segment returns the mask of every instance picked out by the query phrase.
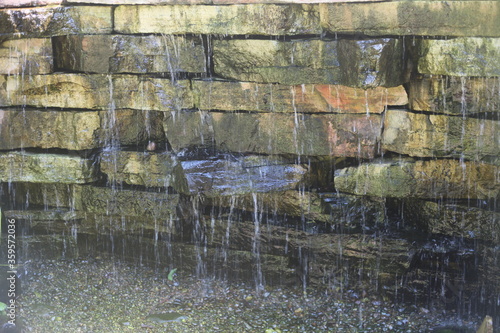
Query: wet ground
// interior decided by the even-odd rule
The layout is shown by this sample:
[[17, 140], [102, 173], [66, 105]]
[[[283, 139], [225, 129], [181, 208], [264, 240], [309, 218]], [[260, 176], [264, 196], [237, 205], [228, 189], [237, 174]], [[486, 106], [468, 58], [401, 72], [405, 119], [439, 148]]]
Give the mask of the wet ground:
[[153, 269], [145, 265], [132, 265], [112, 257], [97, 257], [93, 259], [51, 260], [38, 260], [29, 262], [19, 269], [24, 274], [21, 280], [23, 293], [19, 298], [18, 322], [22, 322], [25, 332], [257, 332], [428, 332], [437, 327], [453, 326], [462, 328], [450, 332], [474, 332], [480, 322], [479, 318], [469, 321], [459, 320], [453, 312], [445, 312], [410, 304], [394, 304], [391, 300], [379, 299], [376, 295], [358, 294], [353, 291], [345, 291], [342, 295], [314, 290], [303, 290], [300, 286], [296, 288], [269, 287], [258, 289], [251, 283], [230, 283], [215, 279], [200, 279], [178, 271]]

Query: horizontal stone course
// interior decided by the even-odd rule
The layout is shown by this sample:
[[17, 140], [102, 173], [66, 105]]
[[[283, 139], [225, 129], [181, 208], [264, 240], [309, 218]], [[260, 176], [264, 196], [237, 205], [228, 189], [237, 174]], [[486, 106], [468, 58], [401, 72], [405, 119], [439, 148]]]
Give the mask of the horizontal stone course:
[[71, 155], [49, 154], [39, 154], [20, 152], [5, 152], [0, 154], [0, 182], [20, 182], [43, 183], [52, 183], [56, 182], [60, 183], [71, 184], [91, 183], [97, 180], [94, 160]]
[[19, 74], [34, 75], [51, 73], [53, 70], [53, 59], [51, 38], [26, 38], [24, 39], [19, 39], [7, 40], [0, 44], [0, 74]]
[[365, 34], [371, 36], [402, 35], [433, 36], [479, 36], [500, 37], [500, 3], [496, 1], [448, 1], [448, 2], [428, 0], [429, 1], [391, 1], [368, 3], [335, 3], [319, 4], [320, 15], [322, 27], [331, 33], [350, 34]]
[[399, 39], [382, 38], [362, 41], [345, 39], [335, 40], [321, 40], [317, 39], [285, 41], [248, 39], [244, 40], [213, 40], [213, 48], [214, 70], [216, 74], [226, 78], [242, 81], [247, 81], [267, 83], [278, 83], [291, 85], [304, 84], [339, 84], [349, 86], [366, 88], [380, 86], [388, 87], [401, 85], [404, 81], [403, 44]]
[[40, 148], [45, 149], [56, 148], [72, 150], [84, 150], [116, 145], [141, 145], [145, 147], [149, 141], [164, 142], [165, 138], [162, 125], [163, 113], [151, 111], [125, 110], [116, 110], [111, 113], [104, 111], [64, 111], [52, 109], [29, 109], [21, 110], [0, 108], [0, 149], [4, 150], [24, 148]]
[[146, 73], [183, 72], [204, 73], [206, 69], [204, 50], [200, 38], [196, 40], [173, 35], [155, 36], [93, 35], [72, 35], [53, 38], [56, 52], [55, 64], [57, 68], [72, 71], [77, 71], [95, 73]]
[[375, 114], [370, 115], [342, 114], [326, 114], [322, 115], [270, 113], [182, 112], [165, 117], [165, 133], [173, 149], [179, 151], [185, 148], [204, 145], [226, 151], [246, 153], [275, 154], [312, 155], [347, 157], [372, 158], [377, 155], [381, 131], [382, 116]]
[[69, 109], [101, 109], [126, 108], [142, 110], [169, 111], [193, 107], [193, 103], [189, 80], [180, 80], [173, 83], [171, 79], [134, 76], [130, 75], [119, 75], [109, 76], [102, 74], [80, 74], [58, 73], [53, 75], [15, 76], [0, 76], [0, 86], [4, 86], [6, 90], [0, 90], [0, 106], [16, 106], [53, 107]]
[[112, 6], [70, 6], [66, 7], [58, 6], [49, 6], [47, 7], [15, 8], [16, 9], [0, 9], [0, 35], [15, 37], [15, 36], [30, 37], [47, 37], [74, 34], [104, 34], [113, 32], [112, 13]]
[[175, 34], [187, 34], [256, 35], [283, 35], [320, 34], [319, 16], [317, 10], [317, 6], [311, 5], [290, 4], [285, 6], [260, 4], [242, 5], [235, 5], [224, 6], [186, 5], [164, 6], [118, 6], [114, 12], [114, 27], [116, 32], [127, 34], [150, 33]]
[[412, 78], [409, 87], [409, 102], [411, 110], [420, 111], [427, 111], [451, 114], [456, 114], [461, 116], [487, 112], [498, 112], [500, 109], [500, 78], [470, 78], [453, 76], [431, 75], [419, 75]]
[[463, 37], [454, 39], [427, 39], [419, 40], [416, 47], [417, 51], [417, 69], [420, 74], [437, 74], [455, 76], [462, 76], [466, 77], [475, 76], [485, 77], [500, 76], [500, 38], [494, 38]]
[[100, 154], [100, 161], [101, 171], [107, 175], [109, 181], [113, 183], [145, 186], [148, 187], [162, 187], [166, 188], [170, 187], [179, 193], [188, 193], [186, 177], [180, 163], [174, 155], [169, 153], [140, 152], [130, 151], [105, 151]]
[[266, 112], [292, 112], [315, 113], [329, 112], [342, 113], [382, 113], [390, 105], [406, 105], [408, 101], [405, 89], [401, 86], [391, 88], [379, 87], [371, 89], [352, 88], [338, 85], [297, 85], [293, 86], [274, 84], [261, 84], [249, 82], [209, 81], [193, 80], [192, 84], [196, 107], [205, 110], [222, 110], [229, 111], [240, 110]]
[[350, 167], [338, 170], [335, 175], [335, 186], [338, 191], [367, 196], [403, 198], [426, 198], [430, 199], [441, 198], [464, 199], [494, 199], [500, 194], [500, 185], [497, 180], [500, 167], [485, 163], [466, 162], [458, 160], [446, 159], [438, 159], [425, 161], [408, 159], [400, 159], [396, 160], [384, 159], [362, 164], [358, 167]]
[[385, 116], [382, 140], [382, 149], [412, 156], [425, 157], [446, 157], [465, 158], [471, 160], [479, 160], [490, 157], [494, 158], [500, 155], [500, 121], [442, 115], [432, 115], [413, 113], [402, 110], [388, 110]]

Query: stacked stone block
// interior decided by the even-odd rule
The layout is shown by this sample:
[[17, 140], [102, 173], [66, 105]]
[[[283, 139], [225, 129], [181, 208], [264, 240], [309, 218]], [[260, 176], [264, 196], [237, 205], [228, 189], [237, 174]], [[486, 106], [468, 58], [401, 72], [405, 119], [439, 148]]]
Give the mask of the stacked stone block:
[[[35, 3], [29, 1], [7, 2], [0, 12], [0, 175], [3, 183], [17, 183], [35, 198], [42, 198], [31, 184], [69, 183], [91, 190], [76, 190], [79, 204], [70, 208], [93, 214], [118, 214], [112, 207], [90, 197], [121, 193], [116, 184], [134, 189], [152, 203], [151, 190], [176, 204], [162, 205], [173, 217], [180, 195], [195, 195], [197, 190], [179, 159], [188, 152], [203, 149], [225, 153], [266, 156], [265, 166], [281, 175], [297, 172], [292, 183], [261, 191], [295, 191], [298, 186], [312, 187], [303, 176], [304, 170], [312, 171], [303, 161], [347, 161], [349, 168], [337, 170], [334, 183], [324, 184], [327, 189], [363, 196], [406, 198], [497, 200], [500, 189], [498, 178], [500, 145], [498, 111], [500, 104], [500, 3], [496, 1], [341, 1], [316, 3], [269, 1], [230, 3], [224, 0], [198, 1], [139, 0], [125, 4], [117, 0], [50, 0]], [[490, 221], [491, 229], [473, 223], [475, 236], [498, 239], [500, 233], [497, 221]], [[47, 205], [43, 200], [32, 199], [34, 204]], [[214, 193], [214, 189], [203, 187], [202, 192]], [[310, 203], [319, 198], [312, 191]], [[153, 220], [162, 214], [150, 213]]]

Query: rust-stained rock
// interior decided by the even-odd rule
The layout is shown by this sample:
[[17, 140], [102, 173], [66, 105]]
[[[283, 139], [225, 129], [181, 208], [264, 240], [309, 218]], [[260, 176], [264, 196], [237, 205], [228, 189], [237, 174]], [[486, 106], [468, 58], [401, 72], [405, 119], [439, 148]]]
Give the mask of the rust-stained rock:
[[64, 70], [97, 73], [148, 73], [185, 72], [202, 73], [206, 72], [205, 56], [201, 38], [195, 39], [178, 36], [167, 35], [157, 36], [91, 35], [70, 35], [53, 38], [56, 55], [55, 62], [56, 67]]
[[447, 157], [464, 158], [477, 161], [489, 158], [494, 158], [500, 155], [500, 121], [475, 118], [470, 118], [442, 115], [432, 115], [410, 112], [403, 110], [388, 110], [385, 116], [382, 140], [382, 149], [412, 156], [425, 157]]
[[332, 33], [342, 33], [357, 34], [361, 33], [372, 36], [398, 35], [437, 36], [485, 36], [496, 37], [500, 36], [500, 3], [496, 1], [455, 1], [445, 2], [429, 0], [425, 1], [386, 1], [370, 3], [328, 3], [319, 5], [322, 27]]
[[176, 34], [193, 34], [252, 35], [286, 35], [317, 34], [321, 33], [317, 6], [311, 5], [294, 4], [284, 5], [260, 4], [240, 5], [236, 4], [224, 6], [213, 5], [207, 6], [203, 5], [189, 6], [191, 5], [141, 6], [118, 6], [114, 13], [115, 32], [128, 34], [149, 33]]
[[40, 7], [5, 9], [0, 9], [0, 22], [1, 32], [4, 34], [26, 37], [47, 37], [74, 34], [102, 34], [111, 33], [113, 29], [112, 18], [112, 6], [48, 6], [46, 7]]
[[391, 87], [403, 84], [404, 65], [403, 44], [399, 39], [387, 38], [361, 40], [340, 39], [336, 40], [323, 40], [317, 39], [285, 41], [248, 39], [242, 40], [213, 40], [214, 71], [220, 76], [241, 81], [249, 81], [267, 83], [278, 83], [290, 85], [307, 84], [338, 84], [366, 88], [381, 86]]
[[299, 85], [293, 86], [274, 84], [262, 84], [247, 82], [210, 81], [192, 80], [196, 106], [203, 110], [209, 110], [230, 111], [239, 110], [269, 112], [293, 112], [316, 113], [326, 112], [341, 113], [382, 113], [390, 105], [406, 105], [408, 101], [405, 89], [401, 86], [390, 88], [379, 87], [368, 89], [354, 88], [337, 85]]
[[300, 115], [267, 113], [259, 114], [213, 113], [212, 118], [216, 145], [219, 149], [237, 152], [248, 152], [268, 154], [324, 155], [333, 156], [369, 158], [376, 157], [381, 128], [381, 117], [377, 115], [350, 115], [344, 114], [312, 115], [304, 114]]
[[409, 87], [409, 102], [411, 110], [420, 111], [427, 111], [462, 115], [467, 115], [485, 112], [498, 112], [500, 109], [500, 79], [496, 78], [471, 78], [451, 76], [431, 75], [433, 76], [419, 75], [412, 78]]
[[16, 39], [4, 41], [2, 44], [0, 41], [0, 74], [20, 74], [31, 75], [52, 73], [53, 69], [53, 59], [51, 38], [27, 38], [25, 39]]
[[496, 198], [500, 192], [500, 185], [497, 180], [500, 167], [486, 163], [468, 162], [450, 159], [440, 159], [427, 161], [407, 159], [384, 159], [362, 164], [357, 167], [350, 167], [338, 170], [334, 180], [338, 191], [361, 195], [402, 198], [413, 197], [432, 199], [448, 198], [471, 199], [489, 199]]

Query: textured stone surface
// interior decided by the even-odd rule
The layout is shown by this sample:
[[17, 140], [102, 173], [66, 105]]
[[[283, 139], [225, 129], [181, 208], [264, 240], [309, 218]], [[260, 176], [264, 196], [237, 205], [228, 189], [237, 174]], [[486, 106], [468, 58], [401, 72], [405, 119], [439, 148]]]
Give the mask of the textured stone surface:
[[27, 209], [26, 205], [49, 207], [61, 209], [66, 209], [76, 211], [82, 210], [82, 187], [86, 185], [75, 184], [53, 183], [33, 183], [21, 182], [10, 185], [14, 188], [13, 195], [14, 200], [17, 205], [22, 208]]
[[248, 156], [236, 158], [232, 158], [228, 156], [227, 158], [183, 161], [182, 164], [189, 185], [189, 189], [192, 194], [202, 193], [207, 197], [214, 197], [218, 196], [247, 194], [261, 192], [269, 192], [282, 191], [296, 188], [299, 184], [304, 182], [307, 168], [298, 164], [293, 164], [279, 158], [255, 156]]
[[[99, 215], [116, 216], [120, 222], [119, 217], [135, 216], [136, 217], [151, 216], [165, 221], [175, 216], [175, 210], [179, 201], [179, 196], [176, 194], [172, 194], [131, 190], [118, 190], [109, 188], [92, 186], [84, 186], [82, 189], [82, 209], [87, 212]], [[102, 222], [106, 222], [105, 218]]]
[[110, 104], [110, 98], [109, 79], [104, 75], [62, 74], [52, 74], [50, 75], [42, 75], [24, 76], [20, 75], [10, 76], [0, 76], [0, 85], [7, 88], [4, 90], [0, 90], [0, 106], [7, 106], [12, 105], [16, 106], [51, 107], [65, 108], [104, 109], [108, 108]]
[[382, 140], [382, 148], [391, 151], [412, 156], [427, 157], [463, 157], [467, 159], [478, 160], [487, 157], [496, 157], [500, 155], [500, 121], [472, 118], [468, 118], [443, 115], [430, 115], [413, 113], [402, 110], [388, 110], [385, 116]]
[[173, 82], [168, 78], [156, 78], [142, 77], [130, 75], [118, 75], [113, 77], [113, 91], [114, 101], [116, 108], [127, 108], [141, 110], [170, 111], [177, 111], [183, 108], [192, 108], [194, 105], [189, 80], [181, 80]]
[[196, 107], [205, 110], [224, 110], [229, 111], [238, 110], [276, 112], [301, 112], [308, 113], [327, 112], [350, 113], [381, 113], [390, 105], [406, 105], [408, 101], [405, 89], [401, 86], [390, 88], [379, 87], [367, 90], [336, 85], [301, 85], [293, 86], [270, 84], [261, 84], [248, 82], [209, 81], [193, 80], [192, 84]]
[[397, 39], [386, 38], [369, 40], [317, 40], [313, 39], [307, 40], [282, 41], [272, 40], [213, 40], [214, 71], [222, 77], [245, 81], [250, 81], [268, 83], [279, 83], [291, 85], [304, 84], [339, 84], [356, 87], [397, 86], [403, 83], [403, 43]]
[[214, 148], [215, 144], [215, 140], [211, 113], [206, 111], [181, 111], [165, 113], [163, 125], [167, 139], [171, 147], [174, 151], [179, 152], [186, 148]]
[[357, 34], [362, 33], [373, 36], [388, 35], [417, 35], [440, 36], [490, 36], [495, 37], [500, 36], [500, 3], [496, 1], [455, 1], [445, 2], [428, 0], [430, 1], [392, 1], [372, 3], [332, 3], [319, 5], [320, 11], [321, 23], [324, 28], [332, 33], [348, 33]]
[[31, 75], [52, 73], [53, 67], [53, 59], [51, 38], [27, 38], [25, 39], [21, 39], [7, 40], [0, 44], [0, 74], [22, 74]]
[[411, 109], [417, 111], [428, 111], [464, 115], [485, 112], [498, 112], [500, 109], [500, 79], [496, 78], [470, 78], [450, 76], [442, 76], [438, 75], [426, 76], [419, 75], [412, 78], [409, 87], [409, 101]]
[[345, 114], [311, 115], [277, 114], [272, 113], [254, 114], [212, 113], [216, 145], [219, 149], [237, 152], [247, 152], [271, 154], [324, 155], [349, 157], [372, 158], [377, 154], [377, 147], [381, 129], [381, 117], [377, 115], [349, 115]]
[[436, 234], [442, 234], [457, 237], [479, 239], [496, 243], [500, 240], [500, 213], [493, 211], [476, 207], [467, 206], [466, 204], [456, 204], [444, 202], [425, 201], [415, 200], [413, 202], [409, 202], [404, 205], [404, 214], [414, 223], [424, 228], [428, 232]]
[[95, 111], [83, 112], [78, 112], [51, 110], [26, 110], [22, 111], [6, 110], [0, 110], [0, 149], [37, 148], [57, 148], [73, 150], [82, 150], [95, 148], [99, 147], [99, 134], [101, 126], [101, 121], [99, 112]]
[[21, 182], [44, 183], [87, 183], [97, 180], [96, 175], [95, 165], [92, 160], [69, 155], [47, 154], [38, 154], [19, 152], [5, 152], [0, 154], [0, 182]]
[[167, 78], [160, 78], [142, 77], [130, 75], [121, 75], [109, 76], [102, 74], [52, 74], [48, 75], [20, 76], [0, 76], [0, 86], [5, 86], [6, 90], [0, 90], [0, 106], [7, 106], [12, 105], [19, 106], [23, 105], [37, 107], [56, 107], [68, 109], [102, 109], [125, 108], [143, 110], [167, 111], [193, 107], [193, 102], [188, 80], [182, 80], [174, 82]]
[[102, 126], [103, 132], [100, 136], [101, 145], [106, 146], [114, 145], [118, 144], [123, 145], [139, 146], [141, 148], [145, 148], [150, 140], [157, 144], [165, 142], [165, 136], [162, 123], [163, 119], [163, 112], [155, 111], [148, 111], [125, 109], [120, 109], [113, 112], [101, 112], [103, 125]]
[[417, 69], [420, 74], [437, 74], [455, 76], [500, 76], [500, 38], [491, 38], [463, 37], [454, 39], [425, 39], [419, 40], [416, 47], [417, 59]]
[[107, 175], [109, 181], [113, 183], [124, 183], [132, 185], [137, 185], [149, 187], [172, 187], [176, 192], [183, 193], [187, 193], [187, 185], [186, 178], [181, 165], [173, 154], [167, 153], [141, 152], [127, 151], [103, 151], [100, 156], [100, 161], [101, 171]]
[[67, 70], [97, 73], [106, 73], [111, 72], [115, 73], [182, 72], [190, 72], [201, 73], [205, 72], [205, 56], [201, 38], [195, 39], [189, 39], [184, 37], [168, 35], [158, 36], [134, 36], [112, 35], [69, 35], [54, 38], [54, 45], [56, 52], [56, 67]]
[[200, 5], [194, 6], [185, 5], [163, 6], [118, 6], [114, 13], [115, 30], [120, 33], [152, 33], [175, 34], [217, 34], [242, 35], [246, 34], [259, 35], [283, 35], [316, 34], [321, 33], [317, 6], [296, 4], [283, 6], [260, 4], [247, 5], [209, 6]]
[[464, 162], [457, 160], [444, 159], [424, 161], [404, 160], [393, 160], [385, 159], [363, 164], [358, 167], [351, 167], [338, 170], [334, 179], [337, 190], [353, 194], [383, 197], [395, 197], [399, 198], [414, 197], [434, 199], [445, 198], [478, 199], [485, 199], [496, 198], [500, 191], [500, 184], [496, 181], [500, 167], [484, 163]]
[[0, 9], [0, 20], [1, 32], [5, 34], [20, 35], [24, 37], [47, 37], [72, 34], [100, 34], [111, 33], [113, 29], [112, 20], [112, 6], [76, 6], [72, 7], [50, 6], [48, 7], [40, 7], [12, 9]]

